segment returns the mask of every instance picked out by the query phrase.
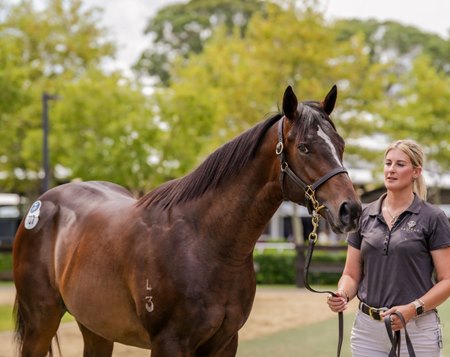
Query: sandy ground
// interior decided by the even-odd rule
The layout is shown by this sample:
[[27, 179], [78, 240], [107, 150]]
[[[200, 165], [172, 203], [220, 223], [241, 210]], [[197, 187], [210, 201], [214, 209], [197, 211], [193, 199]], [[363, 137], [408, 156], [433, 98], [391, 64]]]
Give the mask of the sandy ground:
[[[241, 341], [250, 339], [283, 330], [323, 320], [335, 316], [326, 306], [326, 294], [315, 294], [303, 289], [280, 289], [260, 288], [257, 292], [253, 308], [248, 321], [239, 333]], [[61, 325], [58, 334], [62, 352], [64, 357], [77, 357], [82, 356], [83, 346], [81, 334], [78, 329], [76, 323], [66, 323]], [[115, 343], [113, 357], [149, 357], [150, 351], [127, 346]], [[0, 357], [8, 357], [17, 356], [13, 342], [13, 333], [0, 333]], [[12, 303], [14, 299], [14, 287], [0, 287], [0, 304]], [[354, 303], [350, 307], [350, 311], [357, 309]]]

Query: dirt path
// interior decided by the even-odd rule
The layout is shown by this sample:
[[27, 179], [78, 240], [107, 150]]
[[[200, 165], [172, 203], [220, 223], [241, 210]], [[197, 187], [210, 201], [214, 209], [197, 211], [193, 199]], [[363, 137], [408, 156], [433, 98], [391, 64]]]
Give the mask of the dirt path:
[[[240, 332], [240, 340], [246, 340], [283, 330], [316, 322], [335, 316], [326, 306], [324, 294], [315, 294], [302, 289], [278, 289], [262, 288], [257, 290], [255, 301], [249, 320]], [[75, 323], [64, 323], [58, 331], [63, 357], [77, 357], [82, 356], [83, 343], [81, 335]], [[149, 351], [118, 344], [115, 344], [113, 357], [149, 357]], [[17, 356], [13, 346], [11, 333], [1, 333], [0, 338], [0, 357], [6, 357]], [[0, 290], [0, 304], [12, 302], [14, 298], [14, 288], [1, 288]], [[352, 304], [349, 311], [356, 310], [356, 305]]]

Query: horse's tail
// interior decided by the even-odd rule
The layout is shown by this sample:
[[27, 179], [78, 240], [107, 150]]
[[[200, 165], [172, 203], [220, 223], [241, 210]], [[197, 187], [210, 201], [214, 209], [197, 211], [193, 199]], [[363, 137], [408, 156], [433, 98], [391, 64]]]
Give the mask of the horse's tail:
[[[17, 295], [16, 296], [15, 301], [13, 309], [13, 313], [15, 321], [15, 341], [18, 347], [19, 355], [22, 355], [22, 350], [24, 341], [26, 320], [24, 318], [24, 308], [23, 304], [21, 304], [19, 299]], [[59, 355], [62, 356], [59, 340], [57, 334], [55, 334], [54, 338], [58, 349]], [[54, 357], [52, 345], [50, 345], [48, 353], [49, 357]]]
[[15, 342], [17, 343], [19, 351], [19, 355], [21, 355], [24, 337], [25, 329], [25, 321], [23, 317], [23, 308], [19, 301], [17, 294], [16, 296], [13, 311], [14, 318], [15, 322]]

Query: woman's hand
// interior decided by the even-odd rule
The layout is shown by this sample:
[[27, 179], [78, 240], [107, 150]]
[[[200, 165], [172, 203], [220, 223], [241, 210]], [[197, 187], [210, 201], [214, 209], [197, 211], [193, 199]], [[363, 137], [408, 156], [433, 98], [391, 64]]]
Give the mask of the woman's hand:
[[395, 306], [380, 314], [382, 318], [387, 317], [385, 316], [390, 316], [391, 323], [391, 327], [393, 331], [398, 331], [404, 328], [403, 324], [399, 317], [393, 313], [397, 312], [401, 312], [406, 324], [412, 318], [416, 315], [415, 308], [413, 304], [408, 304], [406, 305]]
[[336, 291], [335, 293], [336, 297], [330, 294], [327, 297], [327, 303], [332, 312], [341, 312], [347, 309], [348, 305], [348, 295], [343, 291]]

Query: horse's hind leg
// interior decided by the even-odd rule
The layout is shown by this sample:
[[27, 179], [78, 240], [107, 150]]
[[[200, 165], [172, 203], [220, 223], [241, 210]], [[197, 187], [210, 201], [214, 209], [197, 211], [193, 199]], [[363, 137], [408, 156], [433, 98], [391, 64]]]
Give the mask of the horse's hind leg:
[[83, 357], [108, 357], [112, 356], [113, 346], [113, 342], [105, 339], [102, 337], [94, 333], [78, 322], [78, 324], [82, 334], [84, 342], [84, 350]]
[[[55, 336], [62, 317], [66, 310], [59, 292], [52, 285], [49, 270], [46, 264], [46, 259], [42, 257], [39, 253], [43, 251], [40, 246], [41, 239], [19, 235], [16, 238], [14, 252], [14, 280], [16, 288], [16, 301], [15, 305], [16, 323], [16, 338], [21, 352], [20, 356], [24, 357], [31, 356], [35, 357], [46, 356], [48, 352], [52, 357], [52, 340]], [[30, 244], [23, 244], [29, 239]]]
[[42, 357], [47, 356], [48, 352], [52, 357], [52, 340], [55, 336], [60, 323], [60, 320], [65, 311], [56, 304], [52, 304], [48, 301], [39, 301], [35, 303], [25, 303], [19, 299], [16, 303], [17, 321], [16, 320], [17, 338], [20, 343], [20, 357]]

